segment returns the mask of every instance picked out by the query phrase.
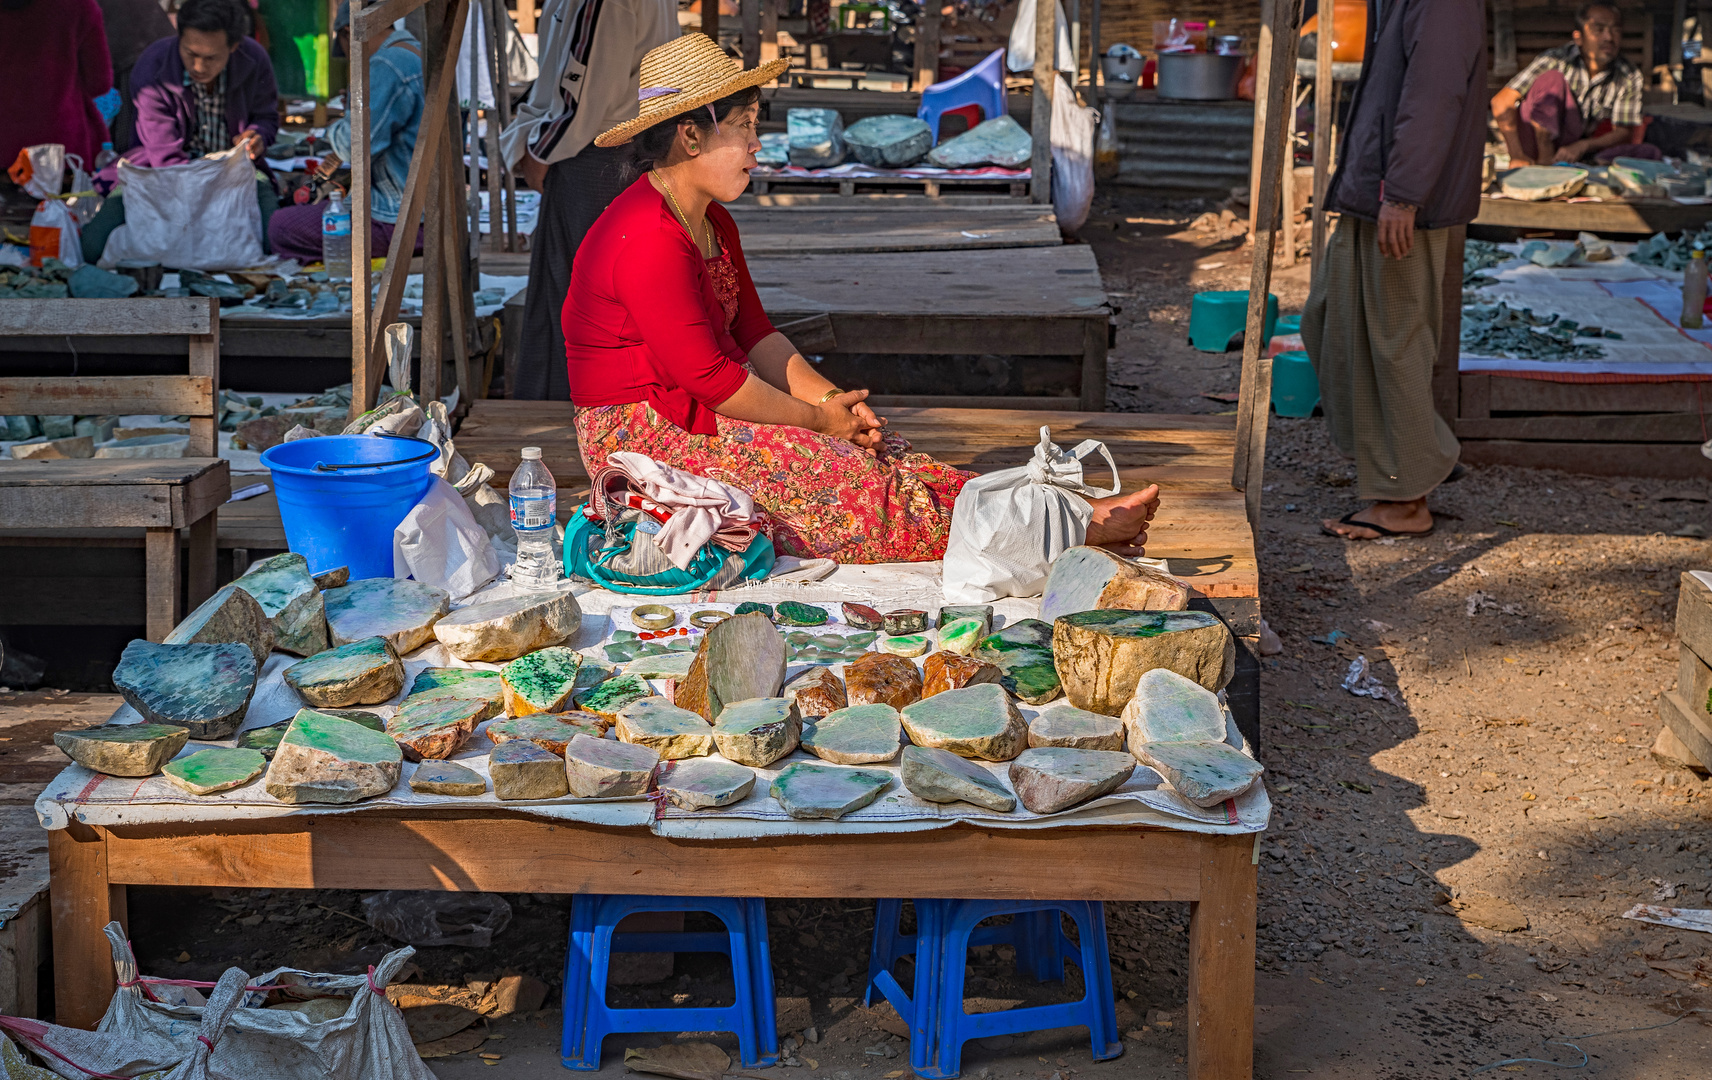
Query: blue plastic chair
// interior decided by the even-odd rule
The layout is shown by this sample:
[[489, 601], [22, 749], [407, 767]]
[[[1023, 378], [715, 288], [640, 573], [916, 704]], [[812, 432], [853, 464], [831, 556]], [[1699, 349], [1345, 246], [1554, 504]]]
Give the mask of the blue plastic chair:
[[[917, 935], [899, 933], [900, 900], [881, 900], [876, 907], [876, 928], [864, 1001], [871, 1005], [875, 989], [892, 1004], [911, 1029], [911, 1067], [917, 1075], [934, 1080], [950, 1080], [960, 1074], [962, 1045], [971, 1039], [1075, 1026], [1089, 1028], [1093, 1060], [1107, 1060], [1123, 1054], [1117, 1023], [1102, 903], [1085, 901], [1012, 901], [917, 899]], [[967, 950], [974, 945], [1009, 943], [1015, 948], [1017, 970], [1041, 982], [1063, 980], [1065, 960], [1074, 958], [1083, 972], [1084, 998], [1075, 1002], [971, 1015], [963, 1007]], [[899, 957], [913, 953], [915, 958], [914, 996], [906, 995], [890, 969]], [[1060, 912], [1070, 915], [1079, 931], [1080, 948], [1061, 932]], [[1010, 926], [981, 927], [983, 920], [1005, 914], [1017, 916]]]
[[[1247, 290], [1219, 290], [1195, 293], [1192, 302], [1189, 332], [1190, 345], [1199, 351], [1221, 353], [1227, 350], [1233, 337], [1246, 329], [1248, 294]], [[1261, 344], [1263, 348], [1274, 334], [1278, 316], [1278, 301], [1276, 295], [1268, 294]]]
[[[778, 1056], [775, 1003], [767, 931], [765, 901], [759, 898], [669, 897], [621, 895], [579, 895], [574, 898], [564, 992], [564, 1021], [561, 1056], [565, 1068], [599, 1070], [603, 1038], [614, 1033], [677, 1031], [725, 1031], [737, 1034], [743, 1067], [767, 1067], [776, 1063]], [[733, 1006], [718, 1008], [614, 1009], [606, 1005], [608, 971], [612, 952], [720, 952], [730, 957], [736, 993]], [[726, 932], [616, 933], [616, 926], [632, 912], [710, 912], [725, 924]]]
[[1281, 352], [1274, 357], [1272, 363], [1271, 403], [1277, 415], [1295, 418], [1309, 417], [1320, 403], [1321, 395], [1316, 372], [1306, 351], [1295, 350]]
[[973, 67], [946, 81], [934, 84], [922, 91], [916, 117], [928, 123], [934, 144], [938, 143], [941, 117], [948, 112], [974, 104], [982, 110], [984, 121], [1006, 114], [1007, 106], [1004, 84], [1004, 49], [998, 49]]

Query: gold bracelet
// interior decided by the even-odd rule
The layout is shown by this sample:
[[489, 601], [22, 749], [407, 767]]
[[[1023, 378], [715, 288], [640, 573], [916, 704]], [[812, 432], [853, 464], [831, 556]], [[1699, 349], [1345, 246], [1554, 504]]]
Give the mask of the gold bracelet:
[[842, 388], [833, 387], [824, 394], [817, 403], [817, 405], [822, 405], [829, 401], [833, 398], [846, 393]]

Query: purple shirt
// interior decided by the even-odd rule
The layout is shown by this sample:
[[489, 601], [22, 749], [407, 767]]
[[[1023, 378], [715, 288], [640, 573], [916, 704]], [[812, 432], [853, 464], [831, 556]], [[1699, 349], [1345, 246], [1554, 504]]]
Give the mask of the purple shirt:
[[[183, 163], [191, 159], [185, 147], [196, 127], [196, 105], [188, 86], [176, 36], [155, 41], [140, 55], [129, 79], [137, 114], [135, 129], [136, 144], [123, 152], [123, 157], [134, 165], [156, 167]], [[272, 64], [266, 52], [254, 39], [244, 38], [226, 66], [226, 114], [228, 144], [246, 129], [258, 131], [264, 147], [272, 143], [279, 129], [278, 98]]]

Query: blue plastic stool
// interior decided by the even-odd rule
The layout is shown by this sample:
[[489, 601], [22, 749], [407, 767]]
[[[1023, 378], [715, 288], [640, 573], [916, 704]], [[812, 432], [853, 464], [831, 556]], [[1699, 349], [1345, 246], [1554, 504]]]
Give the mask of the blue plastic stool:
[[[1201, 292], [1194, 295], [1191, 310], [1189, 333], [1190, 344], [1199, 351], [1219, 353], [1226, 351], [1233, 336], [1245, 330], [1249, 295], [1246, 290]], [[1274, 334], [1278, 316], [1277, 296], [1269, 294], [1266, 307], [1262, 348]]]
[[1320, 402], [1321, 395], [1316, 372], [1306, 351], [1295, 350], [1278, 353], [1272, 360], [1271, 403], [1277, 415], [1295, 418], [1309, 417]]
[[[918, 934], [905, 936], [897, 931], [901, 900], [879, 901], [865, 1003], [871, 1003], [876, 988], [895, 1008], [911, 1029], [911, 1067], [918, 1076], [946, 1080], [959, 1076], [963, 1044], [972, 1039], [1074, 1026], [1089, 1028], [1094, 1061], [1115, 1058], [1124, 1052], [1117, 1023], [1102, 903], [1085, 901], [1009, 901], [917, 899], [915, 905]], [[971, 946], [1006, 942], [1016, 949], [1017, 970], [1040, 981], [1061, 981], [1065, 960], [1075, 958], [1082, 971], [1086, 990], [1081, 1001], [970, 1015], [963, 1008], [966, 953]], [[907, 996], [889, 968], [896, 958], [913, 952], [915, 959], [914, 996]], [[1061, 930], [1058, 913], [1069, 914], [1077, 926], [1082, 943], [1079, 949]], [[1010, 926], [979, 927], [983, 920], [1008, 913], [1017, 917]]]
[[1276, 321], [1273, 332], [1277, 335], [1292, 335], [1300, 333], [1302, 315], [1298, 314], [1279, 316]]
[[[598, 1070], [603, 1037], [616, 1032], [723, 1031], [738, 1035], [741, 1064], [747, 1068], [775, 1065], [778, 1055], [775, 1002], [763, 898], [681, 897], [616, 895], [577, 895], [574, 900], [565, 980], [562, 1061], [567, 1069]], [[607, 975], [612, 952], [720, 952], [731, 958], [736, 1004], [722, 1008], [613, 1009], [606, 1005]], [[614, 933], [619, 921], [634, 912], [710, 912], [724, 923], [728, 932]]]
[[947, 112], [970, 105], [980, 106], [985, 121], [1007, 114], [1003, 64], [1005, 50], [1000, 48], [973, 67], [950, 79], [927, 87], [921, 94], [917, 117], [928, 123], [934, 144], [938, 143], [941, 116]]

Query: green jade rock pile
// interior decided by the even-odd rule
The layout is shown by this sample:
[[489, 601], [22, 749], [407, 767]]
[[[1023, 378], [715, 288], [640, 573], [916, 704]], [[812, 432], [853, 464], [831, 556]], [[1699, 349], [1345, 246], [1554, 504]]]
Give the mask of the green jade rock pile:
[[1014, 623], [983, 639], [969, 655], [995, 665], [1000, 671], [999, 683], [1011, 694], [1027, 704], [1042, 704], [1058, 697], [1063, 692], [1052, 650], [1053, 631], [1051, 624], [1031, 619]]
[[309, 656], [326, 650], [329, 646], [327, 618], [323, 595], [309, 571], [306, 558], [299, 554], [288, 552], [255, 562], [233, 583], [258, 602], [272, 625], [275, 647], [300, 656]]
[[928, 123], [916, 117], [897, 113], [865, 117], [844, 130], [844, 138], [851, 154], [862, 163], [873, 167], [890, 168], [904, 167], [920, 161], [932, 147], [932, 133]]

